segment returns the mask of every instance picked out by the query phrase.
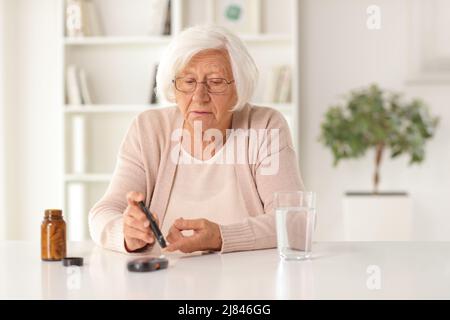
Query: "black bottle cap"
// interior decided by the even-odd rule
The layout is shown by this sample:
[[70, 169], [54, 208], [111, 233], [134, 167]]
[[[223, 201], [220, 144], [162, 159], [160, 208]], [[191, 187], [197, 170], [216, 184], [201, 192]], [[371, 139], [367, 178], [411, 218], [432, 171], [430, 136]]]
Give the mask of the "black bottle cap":
[[81, 257], [67, 257], [63, 259], [63, 265], [67, 267], [68, 266], [83, 266], [83, 258]]

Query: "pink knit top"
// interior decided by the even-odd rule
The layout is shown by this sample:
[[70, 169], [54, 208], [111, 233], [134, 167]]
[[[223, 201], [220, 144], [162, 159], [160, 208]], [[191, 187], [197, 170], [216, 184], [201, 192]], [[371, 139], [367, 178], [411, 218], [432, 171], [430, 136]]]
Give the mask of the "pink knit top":
[[[233, 113], [232, 127], [237, 137], [242, 138], [244, 151], [243, 157], [236, 159], [233, 166], [236, 173], [237, 181], [245, 206], [247, 216], [237, 223], [220, 225], [222, 240], [222, 253], [228, 252], [276, 247], [276, 226], [274, 214], [273, 197], [276, 191], [304, 190], [298, 167], [298, 161], [294, 151], [288, 125], [282, 114], [272, 108], [252, 106], [248, 103], [244, 108]], [[146, 197], [145, 202], [150, 211], [158, 215], [159, 221], [164, 220], [178, 164], [173, 158], [173, 154], [178, 154], [181, 146], [179, 135], [173, 134], [177, 129], [183, 128], [184, 119], [177, 106], [160, 109], [150, 110], [140, 113], [133, 121], [120, 147], [113, 176], [105, 194], [89, 212], [89, 227], [91, 236], [95, 243], [105, 248], [125, 253], [123, 229], [123, 212], [127, 206], [126, 195], [128, 191], [138, 191], [144, 193]], [[276, 136], [269, 133], [276, 132]], [[261, 134], [251, 134], [257, 132]]]

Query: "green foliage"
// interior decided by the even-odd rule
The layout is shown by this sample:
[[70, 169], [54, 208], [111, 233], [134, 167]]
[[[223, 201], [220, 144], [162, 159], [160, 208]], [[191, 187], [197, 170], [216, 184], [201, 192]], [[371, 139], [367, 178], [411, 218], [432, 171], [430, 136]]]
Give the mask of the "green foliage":
[[402, 102], [399, 94], [383, 92], [377, 85], [372, 85], [367, 88], [351, 92], [348, 99], [343, 106], [337, 105], [333, 106], [326, 112], [321, 127], [321, 134], [319, 140], [332, 151], [335, 165], [342, 159], [362, 157], [368, 149], [381, 146], [391, 150], [391, 159], [406, 153], [410, 159], [410, 164], [423, 162], [425, 155], [425, 141], [432, 138], [435, 132], [439, 119], [430, 115], [428, 108], [419, 98], [408, 102]]

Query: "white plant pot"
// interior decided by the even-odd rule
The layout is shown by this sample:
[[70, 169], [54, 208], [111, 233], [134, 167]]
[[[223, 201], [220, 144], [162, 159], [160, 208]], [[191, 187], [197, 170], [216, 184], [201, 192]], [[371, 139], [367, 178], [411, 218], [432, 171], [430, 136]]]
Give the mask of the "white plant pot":
[[347, 193], [343, 200], [343, 210], [344, 236], [347, 241], [407, 241], [412, 239], [412, 203], [411, 199], [408, 195], [403, 193], [381, 194], [376, 195], [366, 194]]

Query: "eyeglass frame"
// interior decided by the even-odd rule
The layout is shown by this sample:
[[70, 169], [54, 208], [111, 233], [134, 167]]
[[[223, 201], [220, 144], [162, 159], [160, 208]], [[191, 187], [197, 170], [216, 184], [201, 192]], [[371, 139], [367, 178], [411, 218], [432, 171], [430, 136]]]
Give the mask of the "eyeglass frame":
[[[197, 81], [196, 79], [192, 78], [195, 82], [196, 83], [194, 88], [193, 90], [189, 92], [181, 91], [181, 90], [177, 88], [176, 81], [176, 80], [185, 78], [187, 77], [178, 77], [172, 80], [172, 82], [176, 90], [183, 93], [188, 94], [195, 92], [199, 83], [205, 85], [208, 93], [213, 94], [221, 94], [225, 92], [228, 88], [229, 85], [235, 82], [235, 80], [234, 79], [230, 80], [228, 80], [224, 78], [208, 78], [204, 81]], [[214, 79], [219, 80], [217, 79], [224, 80], [227, 85], [227, 87], [224, 91], [218, 92], [211, 92], [209, 86], [207, 85], [207, 81], [210, 80], [215, 80]]]

